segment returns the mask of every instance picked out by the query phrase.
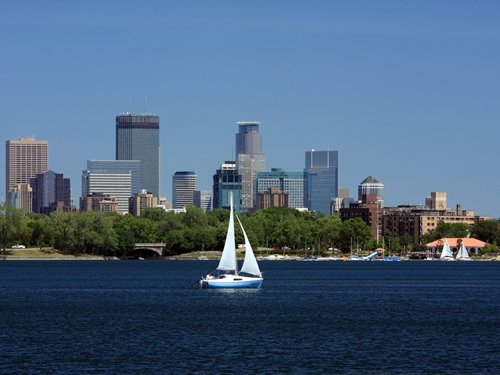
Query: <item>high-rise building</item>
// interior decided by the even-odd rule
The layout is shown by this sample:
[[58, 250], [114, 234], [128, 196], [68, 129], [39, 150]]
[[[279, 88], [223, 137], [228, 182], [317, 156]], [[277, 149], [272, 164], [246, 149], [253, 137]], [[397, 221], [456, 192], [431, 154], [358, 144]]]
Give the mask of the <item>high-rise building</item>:
[[87, 160], [87, 170], [93, 173], [108, 174], [131, 174], [131, 195], [141, 193], [143, 189], [141, 189], [141, 164], [139, 160]]
[[89, 211], [112, 212], [119, 212], [120, 210], [118, 202], [116, 201], [116, 197], [101, 193], [95, 193], [95, 192], [85, 197], [80, 197], [80, 211]]
[[19, 184], [27, 184], [30, 178], [35, 178], [40, 173], [48, 171], [48, 141], [42, 140], [36, 140], [33, 138], [20, 138], [17, 140], [6, 140], [6, 193]]
[[261, 210], [266, 209], [270, 207], [290, 207], [289, 202], [289, 193], [282, 191], [279, 188], [273, 187], [263, 192], [257, 192], [257, 204], [256, 209]]
[[69, 211], [71, 210], [71, 193], [70, 178], [63, 178], [63, 174], [53, 172], [50, 170], [43, 173], [37, 174], [35, 178], [30, 178], [30, 185], [33, 191], [33, 195], [32, 208], [33, 212], [41, 214], [48, 214], [54, 211], [62, 210]]
[[159, 158], [159, 117], [150, 115], [136, 115], [133, 113], [126, 113], [128, 114], [116, 116], [116, 160], [139, 160], [141, 178], [140, 189], [145, 189], [156, 197], [160, 197]]
[[82, 171], [82, 198], [86, 198], [94, 193], [102, 193], [116, 198], [119, 206], [120, 213], [127, 213], [129, 209], [129, 198], [135, 193], [141, 192], [140, 186], [141, 176], [140, 166], [141, 164], [139, 160], [89, 160], [87, 163], [87, 169]]
[[174, 209], [180, 209], [185, 208], [186, 205], [194, 205], [194, 191], [198, 190], [198, 176], [192, 171], [180, 171], [175, 173], [172, 177], [172, 205]]
[[361, 201], [363, 195], [377, 195], [377, 201], [380, 207], [384, 207], [384, 185], [372, 176], [368, 176], [366, 179], [361, 182], [358, 186], [358, 200]]
[[114, 197], [118, 203], [120, 213], [128, 213], [129, 199], [132, 195], [131, 191], [132, 179], [132, 173], [129, 171], [123, 173], [99, 171], [83, 170], [82, 173], [82, 198], [90, 196], [94, 193], [100, 193]]
[[431, 196], [426, 198], [425, 203], [426, 208], [433, 210], [438, 210], [442, 211], [447, 209], [447, 203], [446, 192], [431, 192]]
[[281, 168], [272, 168], [270, 172], [257, 172], [255, 182], [254, 180], [255, 189], [254, 189], [257, 194], [266, 192], [271, 188], [277, 188], [282, 191], [288, 193], [288, 201], [289, 207], [296, 208], [305, 208], [306, 207], [307, 180], [305, 172], [287, 172]]
[[338, 151], [316, 151], [312, 150], [305, 153], [305, 167], [304, 171], [307, 177], [307, 206], [309, 210], [321, 212], [326, 215], [330, 215], [330, 209], [331, 199], [338, 196]]
[[229, 209], [230, 205], [229, 198], [229, 192], [233, 192], [234, 209], [237, 213], [241, 212], [241, 204], [242, 190], [241, 177], [236, 169], [236, 161], [225, 161], [213, 176], [213, 196], [212, 205], [214, 210], [218, 208], [224, 208]]
[[262, 146], [262, 135], [259, 131], [259, 126], [260, 122], [238, 122], [239, 131], [236, 135], [236, 169], [241, 177], [242, 191], [242, 209], [249, 209], [254, 207], [256, 203], [253, 191], [253, 182], [256, 177], [256, 173], [265, 170], [265, 163], [266, 159]]
[[33, 194], [33, 190], [30, 185], [26, 183], [27, 184], [19, 184], [12, 188], [10, 192], [7, 193], [7, 201], [11, 206], [15, 208], [19, 208], [24, 210], [24, 212], [32, 212], [33, 207], [32, 206]]
[[129, 213], [135, 216], [141, 216], [142, 210], [148, 208], [152, 208], [157, 207], [158, 203], [158, 197], [152, 196], [154, 194], [148, 193], [146, 189], [142, 189], [141, 193], [137, 193], [133, 195], [133, 196], [129, 198]]
[[194, 192], [194, 205], [199, 208], [203, 209], [204, 212], [210, 211], [211, 207], [211, 191], [209, 190], [198, 190]]

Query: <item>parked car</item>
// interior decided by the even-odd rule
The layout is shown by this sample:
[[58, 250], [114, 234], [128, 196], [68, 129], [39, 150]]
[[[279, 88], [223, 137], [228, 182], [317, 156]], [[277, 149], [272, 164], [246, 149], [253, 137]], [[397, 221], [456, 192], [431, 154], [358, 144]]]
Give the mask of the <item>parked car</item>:
[[16, 244], [18, 245], [13, 245], [12, 248], [15, 249], [25, 249], [25, 247], [26, 246], [22, 245]]

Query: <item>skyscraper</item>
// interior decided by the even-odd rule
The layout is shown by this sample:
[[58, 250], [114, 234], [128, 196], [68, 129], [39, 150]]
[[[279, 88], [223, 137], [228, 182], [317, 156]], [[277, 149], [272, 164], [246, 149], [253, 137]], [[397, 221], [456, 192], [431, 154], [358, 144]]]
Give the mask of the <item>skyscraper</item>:
[[247, 209], [255, 206], [255, 202], [253, 188], [253, 182], [256, 177], [256, 172], [265, 171], [265, 156], [262, 152], [262, 135], [259, 131], [259, 126], [260, 122], [238, 122], [239, 131], [236, 135], [236, 169], [241, 176], [242, 192], [242, 208]]
[[331, 199], [338, 196], [338, 151], [316, 151], [312, 150], [305, 153], [305, 167], [304, 171], [307, 175], [307, 195], [308, 209], [312, 211], [319, 211], [326, 215], [330, 215], [330, 205]]
[[289, 194], [288, 203], [289, 201], [289, 207], [296, 208], [302, 208], [306, 207], [307, 178], [305, 172], [287, 172], [281, 168], [272, 168], [270, 172], [256, 172], [255, 187], [254, 191], [257, 193], [263, 193], [267, 191], [271, 188], [277, 188]]
[[141, 182], [140, 189], [145, 189], [158, 198], [160, 191], [159, 166], [159, 117], [150, 115], [136, 115], [133, 113], [126, 113], [128, 114], [116, 116], [116, 160], [140, 160]]
[[209, 190], [197, 190], [195, 191], [194, 192], [194, 205], [199, 208], [203, 209], [204, 212], [210, 211], [211, 207], [211, 191]]
[[19, 138], [19, 140], [6, 140], [6, 194], [19, 184], [27, 184], [30, 178], [35, 178], [40, 173], [48, 171], [48, 141], [40, 140], [36, 140], [33, 138]]
[[230, 205], [229, 198], [229, 192], [233, 192], [234, 209], [237, 213], [241, 212], [241, 178], [236, 169], [236, 165], [235, 161], [225, 161], [213, 176], [213, 202], [212, 206], [214, 210], [218, 208], [225, 208], [229, 209]]
[[377, 195], [377, 201], [380, 207], [384, 207], [384, 186], [382, 183], [372, 176], [368, 176], [366, 179], [361, 182], [358, 186], [358, 200], [362, 202], [362, 195]]
[[187, 205], [194, 205], [194, 191], [198, 190], [198, 176], [192, 171], [181, 171], [175, 173], [172, 177], [172, 205], [174, 209], [183, 209]]
[[129, 199], [133, 194], [141, 192], [140, 185], [141, 178], [140, 169], [140, 161], [136, 160], [89, 160], [87, 163], [87, 169], [82, 171], [82, 198], [86, 198], [91, 195], [96, 193], [100, 193], [114, 197], [118, 203], [120, 213], [128, 213]]
[[48, 214], [59, 209], [70, 210], [71, 208], [71, 193], [70, 178], [64, 178], [63, 174], [54, 172], [50, 170], [39, 174], [34, 178], [30, 178], [30, 185], [33, 191], [33, 212], [41, 214]]

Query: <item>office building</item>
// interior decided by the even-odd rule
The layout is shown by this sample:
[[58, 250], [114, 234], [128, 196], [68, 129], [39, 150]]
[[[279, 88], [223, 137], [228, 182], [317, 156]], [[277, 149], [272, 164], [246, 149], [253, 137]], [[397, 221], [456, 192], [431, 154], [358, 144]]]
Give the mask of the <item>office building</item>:
[[26, 212], [32, 212], [33, 207], [32, 206], [33, 194], [33, 190], [29, 184], [25, 183], [26, 184], [18, 184], [12, 188], [10, 192], [7, 193], [7, 201], [12, 207], [22, 209]]
[[175, 173], [172, 177], [172, 205], [174, 209], [182, 209], [189, 205], [194, 205], [194, 191], [198, 190], [198, 176], [192, 171], [180, 171]]
[[131, 195], [141, 193], [143, 189], [141, 189], [141, 164], [139, 160], [88, 160], [87, 163], [87, 170], [93, 173], [108, 174], [131, 174]]
[[256, 203], [254, 197], [253, 190], [253, 182], [256, 177], [256, 172], [265, 171], [265, 163], [266, 159], [263, 153], [262, 142], [262, 135], [259, 131], [259, 126], [260, 122], [238, 122], [239, 131], [236, 135], [236, 169], [241, 177], [242, 191], [242, 209], [247, 210], [254, 207]]
[[266, 209], [270, 207], [289, 207], [289, 193], [281, 191], [279, 188], [273, 187], [263, 192], [257, 192], [257, 204], [256, 209], [261, 210]]
[[212, 206], [214, 210], [218, 208], [224, 208], [229, 209], [230, 205], [229, 200], [229, 192], [233, 192], [234, 209], [237, 213], [241, 212], [242, 190], [241, 175], [238, 174], [235, 161], [225, 161], [213, 176], [213, 193]]
[[49, 214], [55, 211], [73, 211], [71, 203], [71, 193], [70, 178], [64, 178], [63, 174], [53, 172], [50, 170], [43, 173], [37, 174], [35, 178], [30, 178], [30, 183], [33, 193], [32, 208], [33, 212], [41, 214]]
[[338, 197], [338, 151], [316, 151], [312, 150], [305, 153], [305, 167], [304, 171], [307, 179], [307, 208], [311, 211], [316, 211], [321, 212], [326, 215], [330, 215], [331, 199]]
[[139, 193], [135, 194], [129, 198], [129, 213], [135, 216], [141, 216], [142, 211], [147, 208], [154, 208], [158, 206], [158, 197], [152, 196], [154, 195], [148, 192], [144, 189]]
[[368, 176], [366, 179], [361, 182], [358, 186], [358, 200], [361, 201], [363, 195], [377, 195], [377, 201], [380, 207], [384, 207], [384, 185], [372, 176]]
[[35, 178], [40, 173], [48, 171], [48, 141], [42, 140], [35, 140], [35, 138], [20, 138], [17, 140], [6, 140], [6, 194], [19, 184], [27, 184], [30, 178]]
[[380, 238], [382, 221], [383, 219], [383, 211], [378, 203], [376, 194], [363, 194], [360, 201], [350, 201], [348, 207], [339, 208], [340, 215], [343, 222], [350, 219], [361, 218], [370, 228], [374, 237], [378, 240]]
[[82, 170], [82, 198], [88, 197], [95, 193], [101, 193], [115, 198], [119, 206], [119, 212], [123, 214], [128, 213], [129, 203], [129, 199], [132, 195], [131, 189], [132, 181], [132, 171], [125, 171], [121, 173], [95, 170]]
[[107, 194], [99, 193], [94, 192], [89, 195], [85, 197], [80, 197], [80, 211], [89, 211], [112, 212], [120, 212], [118, 201], [117, 203], [116, 198]]
[[145, 189], [156, 197], [160, 197], [159, 158], [159, 117], [150, 115], [136, 115], [133, 113], [126, 113], [128, 114], [116, 116], [116, 160], [140, 160], [140, 174], [141, 176], [140, 189]]
[[307, 180], [305, 172], [287, 172], [281, 168], [272, 168], [270, 172], [257, 172], [254, 184], [254, 190], [257, 194], [265, 192], [272, 188], [277, 188], [281, 191], [288, 193], [288, 206], [294, 208], [305, 208], [306, 207]]
[[204, 212], [211, 210], [211, 191], [209, 190], [198, 190], [194, 192], [194, 205], [199, 208], [203, 209]]
[[446, 210], [447, 208], [447, 201], [446, 192], [431, 192], [431, 196], [426, 198], [425, 203], [426, 208], [430, 209], [431, 210]]

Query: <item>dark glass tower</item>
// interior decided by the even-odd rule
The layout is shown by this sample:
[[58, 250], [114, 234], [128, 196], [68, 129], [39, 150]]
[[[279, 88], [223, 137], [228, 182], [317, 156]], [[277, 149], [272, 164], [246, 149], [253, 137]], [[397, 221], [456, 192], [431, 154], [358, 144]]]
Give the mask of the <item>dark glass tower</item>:
[[237, 213], [241, 212], [242, 188], [241, 177], [236, 169], [236, 165], [235, 161], [225, 161], [213, 176], [213, 202], [212, 206], [214, 210], [218, 208], [224, 208], [229, 209], [230, 205], [229, 198], [229, 192], [233, 192], [234, 209]]
[[312, 150], [305, 153], [305, 162], [306, 166], [304, 170], [307, 176], [307, 195], [308, 209], [312, 211], [319, 211], [326, 215], [330, 215], [330, 203], [332, 198], [338, 197], [338, 151], [316, 151]]
[[139, 160], [141, 165], [140, 168], [141, 184], [140, 189], [146, 189], [156, 197], [159, 197], [160, 192], [159, 165], [159, 117], [150, 115], [136, 115], [131, 113], [124, 115], [120, 115], [116, 117], [116, 160]]

